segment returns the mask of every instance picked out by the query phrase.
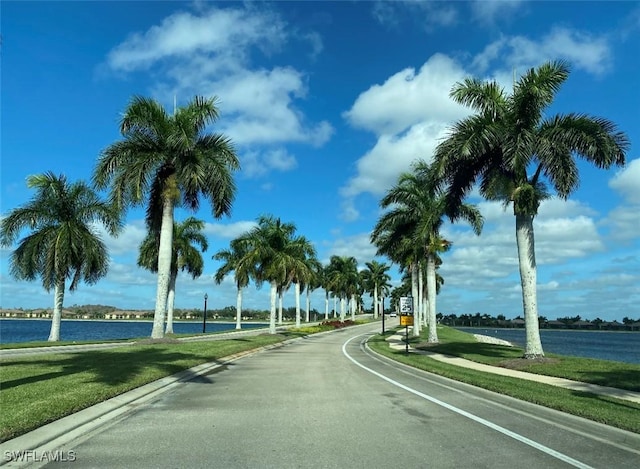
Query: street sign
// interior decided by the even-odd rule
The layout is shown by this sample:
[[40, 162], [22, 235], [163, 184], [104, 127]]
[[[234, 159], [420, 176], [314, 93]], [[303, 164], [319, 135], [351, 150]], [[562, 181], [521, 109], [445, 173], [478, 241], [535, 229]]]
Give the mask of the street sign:
[[414, 324], [414, 317], [411, 315], [401, 315], [400, 318], [400, 326], [413, 326]]
[[409, 296], [407, 297], [400, 297], [400, 314], [403, 315], [413, 315], [413, 297]]

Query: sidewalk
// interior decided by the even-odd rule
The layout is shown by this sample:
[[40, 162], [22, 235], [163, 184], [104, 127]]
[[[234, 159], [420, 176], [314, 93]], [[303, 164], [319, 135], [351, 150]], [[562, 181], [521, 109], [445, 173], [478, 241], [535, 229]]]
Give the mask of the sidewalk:
[[[547, 376], [483, 364], [461, 358], [423, 350], [417, 350], [409, 346], [409, 352], [426, 355], [433, 359], [456, 366], [499, 375], [523, 379], [560, 387], [562, 387], [576, 391], [592, 393], [640, 403], [640, 393], [621, 389], [574, 381], [562, 378]], [[387, 340], [391, 348], [398, 350], [405, 350], [406, 348], [404, 333], [391, 335]]]

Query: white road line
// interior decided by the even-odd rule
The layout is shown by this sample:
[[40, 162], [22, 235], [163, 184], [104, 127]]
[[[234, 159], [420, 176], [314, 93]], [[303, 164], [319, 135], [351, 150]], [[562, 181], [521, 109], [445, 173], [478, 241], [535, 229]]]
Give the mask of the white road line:
[[499, 432], [564, 462], [578, 468], [585, 469], [593, 469], [592, 467], [530, 439], [509, 430], [494, 423], [477, 416], [418, 391], [383, 375], [361, 364], [348, 354], [346, 347], [351, 341], [362, 336], [358, 335], [350, 338], [343, 344], [342, 349], [343, 354], [352, 362], [361, 368], [393, 385], [442, 407]]

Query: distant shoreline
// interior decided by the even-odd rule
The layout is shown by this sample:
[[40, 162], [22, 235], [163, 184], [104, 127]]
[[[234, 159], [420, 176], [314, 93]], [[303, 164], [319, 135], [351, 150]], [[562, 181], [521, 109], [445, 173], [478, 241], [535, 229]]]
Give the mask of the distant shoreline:
[[[143, 323], [153, 323], [153, 319], [110, 319], [98, 318], [94, 319], [86, 318], [61, 318], [61, 321], [74, 321], [97, 322], [120, 322]], [[0, 317], [0, 320], [5, 320], [9, 321], [18, 320], [51, 321], [51, 318], [39, 318], [17, 317]], [[206, 323], [231, 324], [235, 324], [236, 320], [223, 320], [207, 319]], [[173, 323], [190, 323], [201, 324], [203, 320], [190, 320], [174, 319]], [[263, 324], [269, 324], [269, 322], [265, 321], [243, 320], [242, 323]]]

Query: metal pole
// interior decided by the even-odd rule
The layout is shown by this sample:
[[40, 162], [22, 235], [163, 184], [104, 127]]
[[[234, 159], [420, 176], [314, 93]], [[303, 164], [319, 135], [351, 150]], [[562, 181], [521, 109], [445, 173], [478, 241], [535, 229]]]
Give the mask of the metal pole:
[[208, 296], [205, 292], [204, 299], [204, 303], [203, 322], [203, 331], [201, 332], [205, 333], [206, 331], [206, 320], [207, 302]]

